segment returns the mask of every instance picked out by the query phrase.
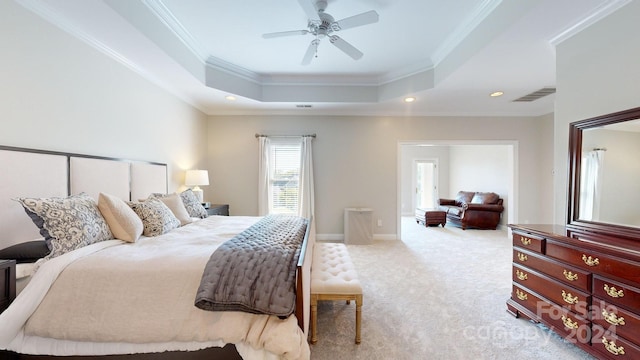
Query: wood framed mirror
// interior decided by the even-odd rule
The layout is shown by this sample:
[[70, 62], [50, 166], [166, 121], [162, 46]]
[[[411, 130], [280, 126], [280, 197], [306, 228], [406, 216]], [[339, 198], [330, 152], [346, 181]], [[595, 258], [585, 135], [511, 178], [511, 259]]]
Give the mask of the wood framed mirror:
[[568, 208], [567, 227], [574, 230], [585, 231], [606, 235], [612, 235], [640, 241], [640, 107], [570, 123], [569, 146]]

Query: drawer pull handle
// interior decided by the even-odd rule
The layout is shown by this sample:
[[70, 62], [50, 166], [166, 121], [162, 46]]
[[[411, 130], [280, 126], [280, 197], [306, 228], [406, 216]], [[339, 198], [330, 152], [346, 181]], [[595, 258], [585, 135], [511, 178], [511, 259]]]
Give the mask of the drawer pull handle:
[[527, 280], [528, 276], [526, 273], [519, 271], [521, 270], [516, 270], [516, 275], [518, 279], [523, 280], [521, 281]]
[[588, 258], [584, 253], [582, 256], [582, 259], [586, 265], [591, 266], [595, 266], [599, 265], [599, 259], [597, 258], [592, 258], [592, 256], [588, 256]]
[[624, 297], [624, 293], [622, 289], [618, 290], [615, 287], [611, 286], [610, 288], [608, 284], [604, 284], [604, 289], [607, 294], [611, 297], [615, 298], [619, 298]]
[[524, 292], [518, 289], [516, 289], [516, 297], [517, 295], [518, 299], [523, 300], [523, 301], [528, 299], [528, 295]]
[[616, 346], [615, 342], [613, 340], [609, 341], [604, 337], [602, 337], [602, 342], [606, 350], [615, 355], [625, 355], [624, 347], [622, 346]]
[[567, 280], [572, 281], [574, 281], [578, 279], [578, 274], [575, 274], [570, 271], [564, 270], [563, 269], [563, 274]]
[[523, 254], [518, 252], [517, 255], [518, 259], [522, 262], [526, 262], [528, 259], [527, 255]]
[[568, 317], [564, 315], [561, 318], [566, 328], [567, 327], [569, 329], [578, 329], [578, 323], [575, 321], [573, 321]]
[[565, 290], [562, 290], [562, 296], [564, 301], [569, 304], [577, 304], [578, 302], [578, 296], [574, 296], [570, 293], [566, 293]]
[[521, 241], [523, 245], [527, 246], [531, 244], [531, 239], [529, 238], [527, 238], [523, 236], [521, 236], [520, 241]]
[[624, 317], [619, 317], [614, 313], [609, 313], [605, 310], [603, 308], [602, 313], [602, 315], [605, 321], [609, 323], [610, 324], [620, 326], [625, 325]]

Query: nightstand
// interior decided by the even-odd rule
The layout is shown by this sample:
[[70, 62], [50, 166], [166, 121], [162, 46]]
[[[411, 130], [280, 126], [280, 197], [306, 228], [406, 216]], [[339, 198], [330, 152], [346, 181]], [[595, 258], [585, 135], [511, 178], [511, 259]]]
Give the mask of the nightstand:
[[16, 260], [0, 260], [0, 314], [9, 306], [16, 296]]
[[207, 210], [208, 215], [212, 215], [229, 216], [229, 205], [227, 204], [211, 204]]

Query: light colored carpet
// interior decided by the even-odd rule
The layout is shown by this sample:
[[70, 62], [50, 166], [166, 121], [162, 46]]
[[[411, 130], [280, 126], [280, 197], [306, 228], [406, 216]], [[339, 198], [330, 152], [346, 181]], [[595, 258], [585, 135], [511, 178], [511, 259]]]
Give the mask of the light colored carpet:
[[594, 359], [589, 355], [541, 326], [515, 317], [506, 312], [506, 300], [510, 297], [512, 247], [506, 231], [464, 230], [449, 226], [443, 228], [418, 226], [412, 218], [402, 218], [403, 241], [377, 241], [370, 245], [349, 245], [349, 251], [363, 285], [364, 295], [362, 334], [362, 344], [354, 345], [355, 327], [355, 304], [347, 305], [343, 302], [320, 302], [318, 308], [318, 343], [311, 347], [311, 360], [366, 359], [542, 359]]

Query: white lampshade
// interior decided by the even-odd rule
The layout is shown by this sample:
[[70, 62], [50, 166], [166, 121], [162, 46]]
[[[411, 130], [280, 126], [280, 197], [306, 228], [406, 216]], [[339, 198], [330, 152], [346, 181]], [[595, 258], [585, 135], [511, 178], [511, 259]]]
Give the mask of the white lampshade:
[[190, 186], [194, 186], [192, 190], [200, 202], [204, 202], [203, 190], [199, 188], [199, 185], [209, 185], [209, 179], [207, 170], [187, 170], [185, 177], [185, 185]]
[[185, 178], [185, 185], [190, 186], [198, 186], [203, 185], [201, 186], [209, 185], [209, 179], [207, 170], [187, 170]]

